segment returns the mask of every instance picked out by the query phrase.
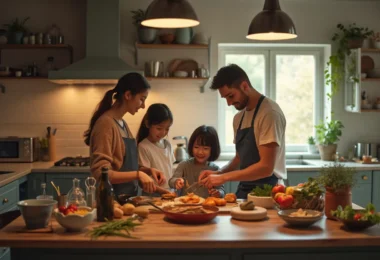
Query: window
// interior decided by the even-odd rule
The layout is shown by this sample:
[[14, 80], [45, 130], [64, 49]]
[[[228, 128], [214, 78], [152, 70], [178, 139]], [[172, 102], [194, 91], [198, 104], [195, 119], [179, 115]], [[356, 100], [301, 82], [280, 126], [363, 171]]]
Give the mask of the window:
[[[266, 96], [274, 100], [279, 104], [283, 111], [287, 120], [286, 139], [286, 148], [287, 152], [306, 152], [307, 148], [306, 144], [308, 136], [315, 136], [315, 132], [314, 125], [319, 123], [323, 119], [324, 111], [324, 66], [326, 57], [328, 57], [330, 49], [328, 45], [282, 44], [219, 44], [219, 67], [234, 63], [243, 68], [246, 72], [250, 80], [253, 87]], [[233, 118], [237, 111], [233, 106], [227, 106], [226, 100], [219, 97], [219, 130], [222, 148], [223, 152], [230, 152], [235, 151], [233, 142], [234, 136], [232, 124]]]

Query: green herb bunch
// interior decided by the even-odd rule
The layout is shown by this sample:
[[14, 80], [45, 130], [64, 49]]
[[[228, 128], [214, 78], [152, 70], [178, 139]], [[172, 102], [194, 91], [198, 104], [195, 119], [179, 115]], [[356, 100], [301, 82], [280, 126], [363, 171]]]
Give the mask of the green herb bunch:
[[353, 168], [347, 167], [335, 162], [333, 166], [326, 166], [322, 167], [320, 174], [317, 179], [318, 183], [326, 188], [331, 188], [334, 192], [338, 192], [347, 188], [352, 188], [356, 183], [356, 178], [357, 171]]
[[21, 21], [17, 18], [10, 23], [8, 24], [4, 24], [4, 25], [7, 29], [8, 32], [24, 32], [24, 33], [28, 30], [25, 28], [25, 24], [30, 18], [31, 17], [26, 17], [25, 19]]
[[310, 136], [308, 139], [308, 144], [311, 145], [315, 145], [315, 140], [313, 136]]
[[307, 182], [305, 182], [302, 186], [298, 186], [294, 188], [294, 190], [293, 195], [296, 200], [299, 201], [309, 200], [313, 198], [318, 198], [323, 194], [323, 190], [321, 189], [320, 185], [317, 180], [310, 177]]
[[100, 226], [93, 228], [89, 233], [91, 237], [91, 239], [96, 239], [100, 236], [118, 236], [128, 238], [136, 238], [131, 235], [130, 231], [133, 231], [135, 227], [141, 225], [141, 223], [137, 223], [134, 221], [138, 219], [138, 217], [130, 217], [130, 218], [122, 220], [112, 221], [108, 221], [104, 224]]
[[331, 120], [330, 122], [326, 122], [326, 123], [322, 122], [319, 124], [315, 126], [317, 134], [317, 139], [319, 144], [328, 145], [333, 144], [340, 140], [339, 139], [339, 138], [342, 134], [342, 130], [340, 129], [344, 128], [344, 127], [341, 121], [337, 120]]
[[371, 203], [369, 203], [364, 210], [355, 210], [350, 206], [346, 206], [343, 211], [342, 206], [338, 206], [337, 210], [333, 211], [331, 211], [332, 215], [340, 219], [345, 220], [367, 221], [368, 221], [374, 224], [379, 224], [380, 222], [380, 215], [376, 213], [375, 206]]
[[257, 196], [260, 197], [271, 197], [272, 191], [273, 186], [272, 186], [268, 184], [264, 184], [262, 188], [258, 186], [257, 186], [251, 191], [251, 195]]

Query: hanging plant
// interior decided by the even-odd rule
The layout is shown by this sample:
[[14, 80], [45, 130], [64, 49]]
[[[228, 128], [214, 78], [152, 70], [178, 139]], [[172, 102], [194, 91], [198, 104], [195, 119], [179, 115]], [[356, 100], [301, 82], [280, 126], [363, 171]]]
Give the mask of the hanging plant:
[[[374, 34], [373, 31], [363, 27], [358, 27], [355, 23], [351, 23], [347, 28], [341, 24], [336, 25], [340, 32], [333, 34], [332, 41], [333, 41], [338, 43], [338, 47], [337, 52], [329, 57], [329, 61], [327, 63], [327, 67], [324, 72], [325, 78], [325, 83], [331, 85], [331, 93], [326, 94], [330, 99], [334, 94], [338, 92], [340, 84], [345, 77], [345, 67], [346, 56], [351, 56], [351, 49], [361, 48], [364, 39], [371, 37]], [[347, 70], [348, 74], [347, 79], [355, 83], [359, 82], [358, 74], [356, 76], [356, 60], [352, 57], [348, 59]], [[328, 69], [331, 65], [331, 74]]]

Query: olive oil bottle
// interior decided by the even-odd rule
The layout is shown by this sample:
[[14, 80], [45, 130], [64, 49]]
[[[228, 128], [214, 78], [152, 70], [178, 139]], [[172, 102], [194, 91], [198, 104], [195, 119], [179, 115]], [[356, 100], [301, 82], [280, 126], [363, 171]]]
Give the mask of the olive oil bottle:
[[113, 188], [110, 182], [109, 183], [108, 172], [108, 168], [104, 167], [101, 170], [101, 178], [97, 191], [96, 201], [97, 209], [97, 221], [102, 222], [106, 221], [107, 220], [113, 220], [114, 195]]

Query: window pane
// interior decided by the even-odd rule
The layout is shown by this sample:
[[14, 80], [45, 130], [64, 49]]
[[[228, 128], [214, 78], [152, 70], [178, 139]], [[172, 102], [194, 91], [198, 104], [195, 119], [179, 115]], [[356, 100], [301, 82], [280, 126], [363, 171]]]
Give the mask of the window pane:
[[[264, 93], [265, 85], [265, 59], [264, 55], [260, 54], [256, 55], [227, 54], [225, 57], [225, 61], [226, 65], [233, 63], [239, 66], [246, 72], [251, 83], [253, 87], [257, 89], [259, 92]], [[225, 146], [233, 145], [234, 134], [233, 131], [233, 118], [237, 111], [232, 105], [228, 107], [226, 103], [225, 118], [225, 125], [224, 123], [225, 131]]]
[[314, 120], [313, 116], [315, 80], [315, 58], [311, 55], [276, 55], [276, 100], [282, 109], [286, 117], [287, 122], [286, 137], [286, 144], [305, 144], [308, 137], [313, 135], [313, 130]]

